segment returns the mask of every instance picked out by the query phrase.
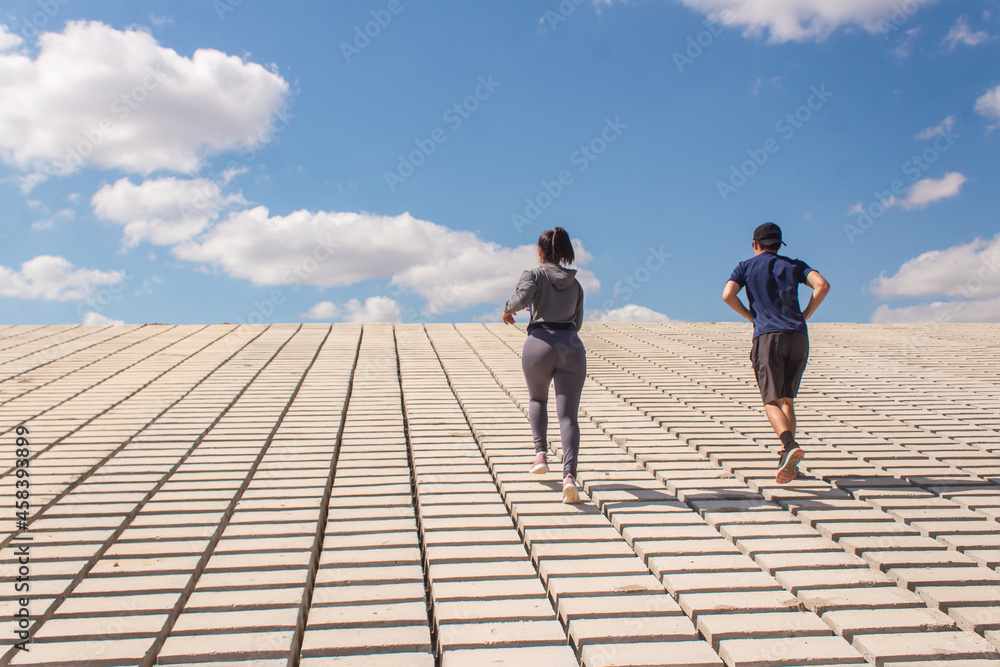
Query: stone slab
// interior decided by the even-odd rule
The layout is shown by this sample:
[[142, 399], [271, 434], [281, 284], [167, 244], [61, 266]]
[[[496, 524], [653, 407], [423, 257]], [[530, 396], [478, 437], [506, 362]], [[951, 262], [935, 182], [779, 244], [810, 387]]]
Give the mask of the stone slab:
[[691, 642], [674, 642], [625, 643], [621, 644], [594, 644], [584, 647], [581, 653], [581, 666], [586, 667], [722, 667], [724, 663], [707, 643], [701, 641]]
[[867, 660], [874, 663], [877, 667], [907, 660], [941, 661], [946, 660], [991, 660], [1000, 661], [1000, 652], [987, 640], [974, 634], [960, 631], [936, 632], [859, 635], [854, 639], [854, 644]]

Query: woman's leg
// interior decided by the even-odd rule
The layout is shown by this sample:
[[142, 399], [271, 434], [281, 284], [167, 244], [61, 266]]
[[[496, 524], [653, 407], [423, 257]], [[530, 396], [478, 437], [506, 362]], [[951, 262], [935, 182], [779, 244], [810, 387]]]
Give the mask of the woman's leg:
[[522, 353], [522, 367], [529, 394], [529, 419], [536, 453], [547, 452], [547, 400], [555, 366], [555, 356], [553, 348], [546, 342], [536, 337], [529, 335], [525, 340]]
[[578, 416], [581, 394], [586, 378], [586, 354], [582, 343], [574, 331], [564, 343], [558, 346], [559, 356], [559, 367], [554, 374], [557, 414], [560, 425], [564, 477], [568, 475], [576, 476], [580, 436]]

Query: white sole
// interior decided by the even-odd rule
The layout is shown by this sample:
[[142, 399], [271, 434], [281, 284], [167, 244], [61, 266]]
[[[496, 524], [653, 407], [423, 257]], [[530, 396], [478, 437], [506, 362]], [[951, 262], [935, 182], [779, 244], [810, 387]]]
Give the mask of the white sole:
[[543, 474], [549, 472], [549, 466], [546, 464], [537, 464], [531, 468], [529, 472], [535, 474]]
[[568, 486], [563, 488], [563, 504], [578, 504], [580, 501], [579, 490], [574, 486]]

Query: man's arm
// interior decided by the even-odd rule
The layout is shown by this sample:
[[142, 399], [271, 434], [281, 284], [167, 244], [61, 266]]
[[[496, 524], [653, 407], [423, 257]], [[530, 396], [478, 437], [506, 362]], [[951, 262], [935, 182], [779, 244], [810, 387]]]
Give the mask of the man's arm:
[[814, 289], [807, 306], [802, 312], [804, 319], [808, 320], [820, 305], [830, 290], [830, 285], [818, 271], [813, 270], [808, 275], [806, 279], [807, 284]]
[[754, 321], [751, 313], [743, 304], [738, 295], [739, 291], [743, 288], [733, 280], [729, 280], [726, 284], [721, 298], [735, 311], [750, 322]]

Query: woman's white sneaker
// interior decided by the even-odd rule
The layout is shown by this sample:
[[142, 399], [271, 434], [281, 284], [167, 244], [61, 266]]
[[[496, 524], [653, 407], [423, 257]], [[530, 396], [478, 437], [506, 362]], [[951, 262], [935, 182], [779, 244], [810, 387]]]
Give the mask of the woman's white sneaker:
[[568, 504], [578, 504], [580, 500], [579, 492], [574, 478], [572, 475], [568, 475], [564, 478], [563, 485], [563, 503]]
[[546, 453], [543, 452], [538, 454], [532, 466], [529, 471], [530, 473], [541, 474], [549, 472]]

